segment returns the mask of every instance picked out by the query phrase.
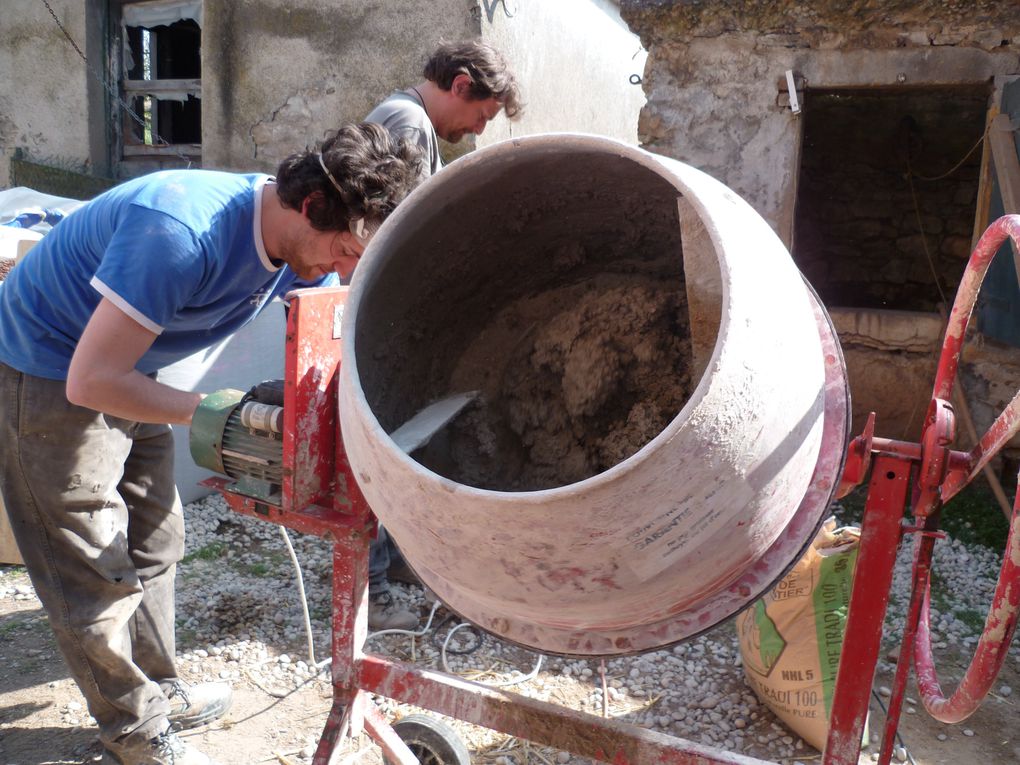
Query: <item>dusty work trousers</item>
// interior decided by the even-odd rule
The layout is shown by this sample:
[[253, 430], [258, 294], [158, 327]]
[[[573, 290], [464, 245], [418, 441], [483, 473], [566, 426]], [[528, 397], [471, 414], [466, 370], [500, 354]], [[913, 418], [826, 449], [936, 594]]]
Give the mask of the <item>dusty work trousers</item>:
[[174, 579], [176, 564], [183, 554], [183, 514], [173, 481], [172, 433], [169, 426], [134, 423], [69, 404], [63, 382], [31, 377], [0, 363], [0, 488], [17, 542], [36, 591], [48, 615], [60, 649], [99, 726], [103, 743], [153, 737], [166, 729], [169, 706], [157, 682], [175, 678]]
[[372, 541], [370, 545], [368, 571], [369, 569], [369, 596], [377, 596], [390, 592], [390, 586], [387, 573], [389, 566], [403, 561], [402, 555], [382, 525], [380, 523], [377, 535]]

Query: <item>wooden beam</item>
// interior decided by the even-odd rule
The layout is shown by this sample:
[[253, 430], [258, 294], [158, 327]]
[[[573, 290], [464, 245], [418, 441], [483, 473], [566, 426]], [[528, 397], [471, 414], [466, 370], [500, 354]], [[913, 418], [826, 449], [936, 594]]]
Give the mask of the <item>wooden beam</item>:
[[[989, 132], [989, 139], [996, 175], [1005, 214], [1020, 214], [1020, 162], [1014, 137], [1014, 133], [1009, 116], [1005, 114], [999, 114], [993, 119]], [[1014, 263], [1018, 279], [1020, 281], [1020, 251], [1011, 241]]]
[[154, 95], [158, 97], [162, 94], [185, 92], [197, 98], [201, 97], [201, 79], [159, 79], [155, 80], [124, 80], [122, 84], [126, 95]]
[[998, 182], [1006, 214], [1020, 213], [1020, 162], [1018, 158], [1013, 129], [1008, 114], [999, 114], [993, 120], [989, 135]]
[[993, 185], [991, 181], [991, 142], [987, 137], [995, 117], [999, 115], [998, 100], [995, 100], [993, 104], [989, 109], [986, 119], [986, 139], [983, 143], [979, 177], [979, 184], [976, 205], [976, 209], [970, 251], [973, 252], [981, 236], [987, 228], [989, 224]]
[[123, 148], [123, 154], [124, 158], [147, 157], [178, 157], [182, 155], [197, 158], [201, 158], [201, 144], [182, 144], [160, 145], [134, 144], [126, 143]]

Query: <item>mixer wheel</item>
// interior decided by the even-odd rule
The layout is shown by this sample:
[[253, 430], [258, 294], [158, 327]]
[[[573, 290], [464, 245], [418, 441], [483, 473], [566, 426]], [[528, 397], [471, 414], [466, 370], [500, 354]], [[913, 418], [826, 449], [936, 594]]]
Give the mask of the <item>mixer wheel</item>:
[[[458, 735], [449, 725], [425, 715], [416, 714], [407, 716], [392, 725], [393, 729], [404, 742], [422, 765], [471, 765], [470, 755]], [[390, 759], [385, 758], [386, 765], [394, 765]]]

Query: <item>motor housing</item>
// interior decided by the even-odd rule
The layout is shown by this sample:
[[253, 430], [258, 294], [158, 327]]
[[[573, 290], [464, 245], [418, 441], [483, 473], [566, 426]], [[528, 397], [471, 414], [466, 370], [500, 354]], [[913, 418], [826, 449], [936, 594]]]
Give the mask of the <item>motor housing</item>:
[[223, 389], [206, 396], [196, 410], [190, 427], [189, 445], [192, 457], [198, 465], [236, 480], [231, 489], [240, 493], [275, 504], [280, 502], [283, 467], [283, 380], [273, 380], [261, 383], [245, 393], [235, 389]]

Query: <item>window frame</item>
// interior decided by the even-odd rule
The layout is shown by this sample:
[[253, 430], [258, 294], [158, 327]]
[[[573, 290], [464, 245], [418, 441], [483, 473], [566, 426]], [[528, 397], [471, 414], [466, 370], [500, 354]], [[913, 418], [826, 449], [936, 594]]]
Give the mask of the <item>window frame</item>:
[[[153, 99], [151, 114], [153, 134], [158, 134], [158, 120], [156, 104], [161, 94], [183, 92], [201, 102], [202, 92], [201, 78], [175, 79], [168, 78], [136, 79], [128, 77], [124, 53], [127, 35], [127, 26], [124, 21], [124, 9], [129, 6], [158, 3], [162, 0], [111, 0], [110, 18], [109, 76], [111, 82], [116, 82], [123, 103], [133, 105], [136, 98], [148, 96]], [[142, 160], [192, 162], [200, 162], [202, 155], [202, 143], [184, 143], [148, 144], [135, 136], [135, 121], [123, 104], [111, 103], [111, 115], [113, 160], [119, 164]], [[151, 34], [150, 39], [155, 46], [157, 35]], [[149, 56], [155, 57], [154, 46]]]

